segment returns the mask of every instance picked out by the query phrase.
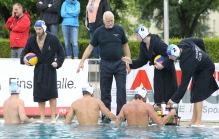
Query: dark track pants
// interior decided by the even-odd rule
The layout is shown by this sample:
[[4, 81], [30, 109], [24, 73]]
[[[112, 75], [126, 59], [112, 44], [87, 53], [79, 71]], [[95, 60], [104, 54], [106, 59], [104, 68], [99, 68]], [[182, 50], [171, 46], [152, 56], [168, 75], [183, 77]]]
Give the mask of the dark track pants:
[[121, 60], [112, 61], [108, 60], [105, 60], [101, 59], [100, 64], [100, 81], [101, 99], [102, 101], [109, 110], [111, 110], [111, 89], [112, 85], [113, 77], [114, 76], [116, 83], [116, 89], [117, 87], [116, 96], [117, 108], [116, 115], [118, 115], [123, 105], [126, 104], [126, 74], [127, 76], [126, 67], [126, 63]]

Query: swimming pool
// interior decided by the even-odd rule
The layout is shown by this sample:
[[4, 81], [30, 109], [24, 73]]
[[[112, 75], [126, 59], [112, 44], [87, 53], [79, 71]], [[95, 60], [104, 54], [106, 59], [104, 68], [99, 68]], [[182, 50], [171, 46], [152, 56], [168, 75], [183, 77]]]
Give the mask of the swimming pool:
[[132, 138], [139, 139], [147, 138], [154, 139], [160, 139], [158, 138], [167, 139], [171, 138], [174, 139], [197, 139], [201, 138], [202, 139], [206, 138], [207, 139], [211, 138], [214, 139], [219, 138], [218, 128], [208, 127], [199, 127], [167, 126], [151, 126], [147, 128], [137, 127], [127, 127], [125, 123], [121, 127], [117, 128], [112, 124], [107, 125], [85, 126], [80, 126], [77, 124], [72, 124], [68, 125], [61, 123], [52, 124], [50, 123], [36, 123], [26, 124], [8, 125], [6, 126], [2, 123], [0, 123], [0, 138], [3, 139], [5, 138], [10, 139], [35, 139], [33, 138], [40, 139], [53, 139], [62, 138], [85, 139], [134, 139]]

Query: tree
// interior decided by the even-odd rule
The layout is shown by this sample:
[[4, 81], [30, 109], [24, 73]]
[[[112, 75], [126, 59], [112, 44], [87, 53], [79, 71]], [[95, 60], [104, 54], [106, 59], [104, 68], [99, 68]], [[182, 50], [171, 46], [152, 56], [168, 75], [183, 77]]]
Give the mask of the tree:
[[[218, 10], [219, 0], [169, 0], [169, 21], [170, 31], [173, 31], [174, 36], [169, 36], [172, 37], [182, 37], [182, 38], [186, 37], [190, 37], [194, 35], [197, 30], [197, 26], [203, 27], [203, 22], [200, 21], [203, 21], [199, 19], [204, 18], [206, 18], [208, 11], [216, 11]], [[141, 11], [142, 12], [141, 17], [142, 19], [147, 20], [153, 20], [155, 23], [157, 28], [163, 28], [163, 16], [164, 10], [163, 1], [159, 0], [152, 0], [148, 1], [142, 0], [135, 0], [135, 1], [138, 5], [137, 4], [139, 11]], [[205, 25], [205, 27], [201, 29], [207, 29]], [[202, 31], [205, 32], [207, 31]]]

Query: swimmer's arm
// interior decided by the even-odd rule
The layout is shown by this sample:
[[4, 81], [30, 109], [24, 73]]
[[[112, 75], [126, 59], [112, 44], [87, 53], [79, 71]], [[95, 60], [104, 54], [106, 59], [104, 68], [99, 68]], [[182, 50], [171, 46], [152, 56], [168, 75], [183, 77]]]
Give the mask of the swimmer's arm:
[[73, 102], [69, 111], [65, 120], [65, 124], [69, 124], [73, 122], [72, 121], [75, 115], [74, 108], [74, 104]]
[[121, 108], [120, 112], [115, 121], [115, 126], [117, 126], [121, 125], [122, 122], [125, 118], [123, 110], [123, 106], [122, 109]]
[[172, 116], [176, 114], [176, 111], [175, 110], [171, 110], [167, 115], [162, 118], [160, 118], [154, 110], [155, 109], [151, 106], [149, 109], [149, 117], [152, 118], [155, 123], [159, 125], [163, 125], [167, 123], [171, 117]]
[[99, 101], [99, 105], [101, 112], [109, 118], [114, 121], [116, 118], [116, 116], [110, 112], [108, 108], [106, 108], [104, 104], [101, 100], [97, 100]]
[[24, 107], [24, 103], [22, 99], [20, 102], [20, 105], [18, 107], [18, 111], [21, 122], [22, 121], [25, 123], [30, 123], [36, 121], [32, 118], [29, 119], [26, 115], [26, 113]]

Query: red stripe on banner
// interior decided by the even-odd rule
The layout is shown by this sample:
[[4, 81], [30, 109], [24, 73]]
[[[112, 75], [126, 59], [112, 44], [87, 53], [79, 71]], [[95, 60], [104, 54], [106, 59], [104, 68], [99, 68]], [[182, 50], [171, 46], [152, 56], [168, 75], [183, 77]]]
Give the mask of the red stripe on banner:
[[141, 85], [141, 84], [148, 90], [152, 90], [152, 87], [150, 83], [149, 79], [145, 70], [139, 70], [136, 76], [132, 85], [130, 89], [134, 90], [135, 89]]
[[[37, 107], [25, 107], [26, 115], [37, 116], [39, 116], [40, 115], [39, 108]], [[70, 107], [57, 107], [56, 110], [56, 114], [65, 115], [67, 115], [68, 111], [69, 111]], [[51, 114], [51, 112], [50, 107], [46, 107], [45, 110], [45, 116], [50, 116]], [[3, 107], [0, 107], [0, 115], [3, 115]]]

